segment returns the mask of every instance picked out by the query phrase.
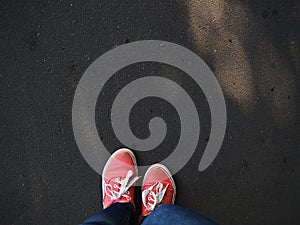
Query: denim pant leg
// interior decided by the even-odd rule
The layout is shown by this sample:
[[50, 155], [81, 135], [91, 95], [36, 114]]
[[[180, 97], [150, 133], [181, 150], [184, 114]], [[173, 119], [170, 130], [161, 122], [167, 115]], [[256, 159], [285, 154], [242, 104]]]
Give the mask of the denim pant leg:
[[174, 205], [162, 205], [158, 207], [150, 214], [150, 215], [146, 217], [142, 223], [142, 225], [217, 225], [216, 223], [196, 213], [184, 208]]
[[83, 222], [81, 225], [129, 225], [134, 224], [135, 210], [132, 204], [130, 203], [115, 203], [110, 206], [101, 212], [92, 216]]

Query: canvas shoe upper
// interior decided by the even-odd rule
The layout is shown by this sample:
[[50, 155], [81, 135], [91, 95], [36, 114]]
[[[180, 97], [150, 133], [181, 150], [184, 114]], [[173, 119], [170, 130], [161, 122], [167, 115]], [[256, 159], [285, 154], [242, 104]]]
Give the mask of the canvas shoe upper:
[[122, 148], [113, 153], [107, 162], [104, 168], [102, 175], [102, 180], [103, 202], [103, 209], [107, 208], [112, 204], [117, 202], [124, 203], [131, 202], [134, 206], [134, 185], [137, 179], [139, 179], [138, 174], [135, 156], [129, 149]]
[[176, 188], [175, 183], [168, 169], [164, 166], [160, 164], [155, 164], [148, 168], [143, 181], [142, 190], [142, 218], [148, 215], [158, 206], [164, 204], [174, 204], [176, 192]]

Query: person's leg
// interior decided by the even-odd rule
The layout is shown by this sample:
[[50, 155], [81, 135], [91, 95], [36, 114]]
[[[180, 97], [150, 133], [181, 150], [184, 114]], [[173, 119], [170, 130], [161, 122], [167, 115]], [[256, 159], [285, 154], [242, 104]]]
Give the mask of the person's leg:
[[99, 213], [92, 216], [83, 222], [82, 225], [129, 225], [133, 224], [133, 223], [135, 212], [133, 205], [130, 203], [115, 203], [110, 206]]
[[190, 210], [174, 205], [168, 204], [170, 205], [162, 205], [158, 207], [150, 214], [143, 220], [142, 225], [216, 225], [216, 223], [203, 216], [200, 215]]
[[160, 164], [153, 164], [147, 171], [144, 178], [142, 188], [142, 213], [140, 217], [140, 221], [142, 221], [142, 225], [217, 225], [210, 220], [187, 209], [182, 208], [174, 205], [175, 198], [176, 192], [176, 186], [171, 174], [168, 169], [164, 166]]

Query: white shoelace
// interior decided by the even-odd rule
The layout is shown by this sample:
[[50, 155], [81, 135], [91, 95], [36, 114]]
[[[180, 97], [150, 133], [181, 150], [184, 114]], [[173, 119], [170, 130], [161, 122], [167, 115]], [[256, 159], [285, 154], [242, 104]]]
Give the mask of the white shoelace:
[[[104, 188], [105, 192], [111, 199], [112, 200], [116, 200], [121, 198], [122, 196], [129, 200], [131, 199], [129, 195], [127, 195], [131, 193], [127, 190], [141, 177], [136, 177], [132, 178], [129, 182], [129, 180], [133, 174], [133, 171], [131, 170], [130, 169], [127, 173], [126, 177], [124, 179], [116, 178], [115, 177], [115, 182], [121, 185], [119, 186], [116, 184], [115, 183], [113, 187], [111, 186], [113, 185], [104, 183]], [[118, 192], [117, 190], [118, 188]]]
[[[156, 182], [155, 184], [151, 186], [147, 189], [142, 192], [142, 200], [143, 204], [146, 208], [149, 211], [153, 211], [157, 205], [158, 206], [161, 203], [163, 199], [169, 184], [163, 189], [163, 184], [159, 182]], [[153, 191], [153, 190], [156, 184], [157, 185], [155, 191]], [[150, 195], [148, 198], [148, 199], [146, 199], [148, 194]], [[152, 201], [153, 203], [152, 205], [149, 201]], [[146, 201], [148, 200], [148, 202]]]

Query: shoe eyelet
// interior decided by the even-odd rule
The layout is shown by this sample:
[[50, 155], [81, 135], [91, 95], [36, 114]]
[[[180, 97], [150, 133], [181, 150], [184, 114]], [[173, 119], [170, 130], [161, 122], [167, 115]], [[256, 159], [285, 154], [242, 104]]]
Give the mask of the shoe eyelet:
[[114, 188], [118, 188], [117, 184], [114, 184]]

